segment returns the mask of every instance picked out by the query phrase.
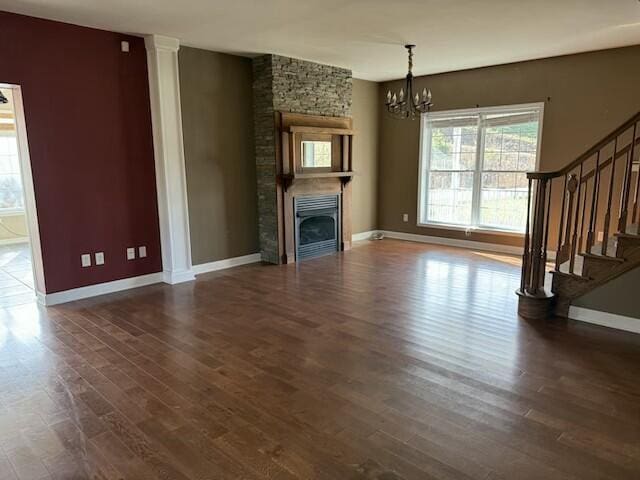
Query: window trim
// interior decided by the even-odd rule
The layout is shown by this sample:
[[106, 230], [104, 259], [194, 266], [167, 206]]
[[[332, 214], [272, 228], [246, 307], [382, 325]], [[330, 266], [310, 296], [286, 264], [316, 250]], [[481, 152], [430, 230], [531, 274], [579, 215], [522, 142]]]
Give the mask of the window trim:
[[20, 208], [8, 207], [10, 208], [0, 208], [0, 217], [17, 216], [24, 215], [25, 211], [24, 207]]
[[[424, 170], [426, 166], [427, 150], [431, 149], [431, 130], [424, 136], [426, 118], [448, 117], [453, 115], [486, 114], [508, 112], [535, 108], [539, 110], [538, 133], [537, 140], [535, 170], [539, 170], [540, 166], [541, 148], [545, 102], [534, 102], [525, 104], [505, 105], [464, 109], [454, 109], [423, 113], [420, 119], [420, 137], [418, 170], [418, 185], [416, 226], [421, 227], [491, 234], [506, 235], [522, 237], [525, 231], [502, 228], [492, 228], [488, 226], [462, 225], [431, 221], [422, 223], [422, 216], [428, 195], [428, 189], [424, 188], [424, 183], [428, 184], [428, 170]], [[481, 179], [482, 166], [479, 161], [479, 156], [484, 147], [480, 128], [478, 131], [478, 137], [474, 175], [474, 195], [480, 195], [480, 188], [476, 188]], [[472, 219], [476, 221], [477, 212], [472, 212]], [[429, 162], [431, 157], [429, 153]]]

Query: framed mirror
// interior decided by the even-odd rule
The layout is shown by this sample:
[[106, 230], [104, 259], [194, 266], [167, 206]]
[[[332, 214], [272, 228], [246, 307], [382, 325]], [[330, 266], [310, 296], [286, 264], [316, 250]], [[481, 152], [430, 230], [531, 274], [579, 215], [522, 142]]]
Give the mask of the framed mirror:
[[303, 140], [301, 143], [301, 148], [302, 168], [331, 168], [332, 164], [332, 141], [316, 140]]

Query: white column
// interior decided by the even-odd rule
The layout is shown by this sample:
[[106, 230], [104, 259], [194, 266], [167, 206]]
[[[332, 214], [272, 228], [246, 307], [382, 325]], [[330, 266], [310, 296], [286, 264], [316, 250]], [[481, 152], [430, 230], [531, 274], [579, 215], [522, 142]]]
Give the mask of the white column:
[[189, 281], [195, 278], [192, 268], [184, 154], [179, 81], [178, 52], [180, 43], [177, 39], [155, 35], [145, 37], [147, 54], [156, 174], [156, 178], [164, 281], [171, 284]]

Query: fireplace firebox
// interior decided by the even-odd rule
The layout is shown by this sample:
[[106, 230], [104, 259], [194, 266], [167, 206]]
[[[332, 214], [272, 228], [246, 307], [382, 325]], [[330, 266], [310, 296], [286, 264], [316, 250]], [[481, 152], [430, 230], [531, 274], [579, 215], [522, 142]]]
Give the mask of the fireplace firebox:
[[308, 258], [316, 257], [340, 251], [340, 194], [336, 195], [300, 196], [294, 198], [295, 232], [296, 261]]

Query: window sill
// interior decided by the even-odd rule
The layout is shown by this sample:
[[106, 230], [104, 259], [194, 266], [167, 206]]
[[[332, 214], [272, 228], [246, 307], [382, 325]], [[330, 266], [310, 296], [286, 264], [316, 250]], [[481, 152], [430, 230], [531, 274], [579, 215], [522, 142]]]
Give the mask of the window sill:
[[23, 215], [25, 214], [25, 210], [23, 209], [0, 209], [0, 217], [15, 216]]
[[417, 222], [418, 227], [439, 229], [446, 230], [450, 230], [473, 233], [477, 233], [494, 235], [505, 236], [509, 236], [521, 238], [524, 237], [524, 232], [520, 232], [511, 230], [505, 230], [477, 227], [467, 227], [458, 225], [439, 223], [423, 223]]

